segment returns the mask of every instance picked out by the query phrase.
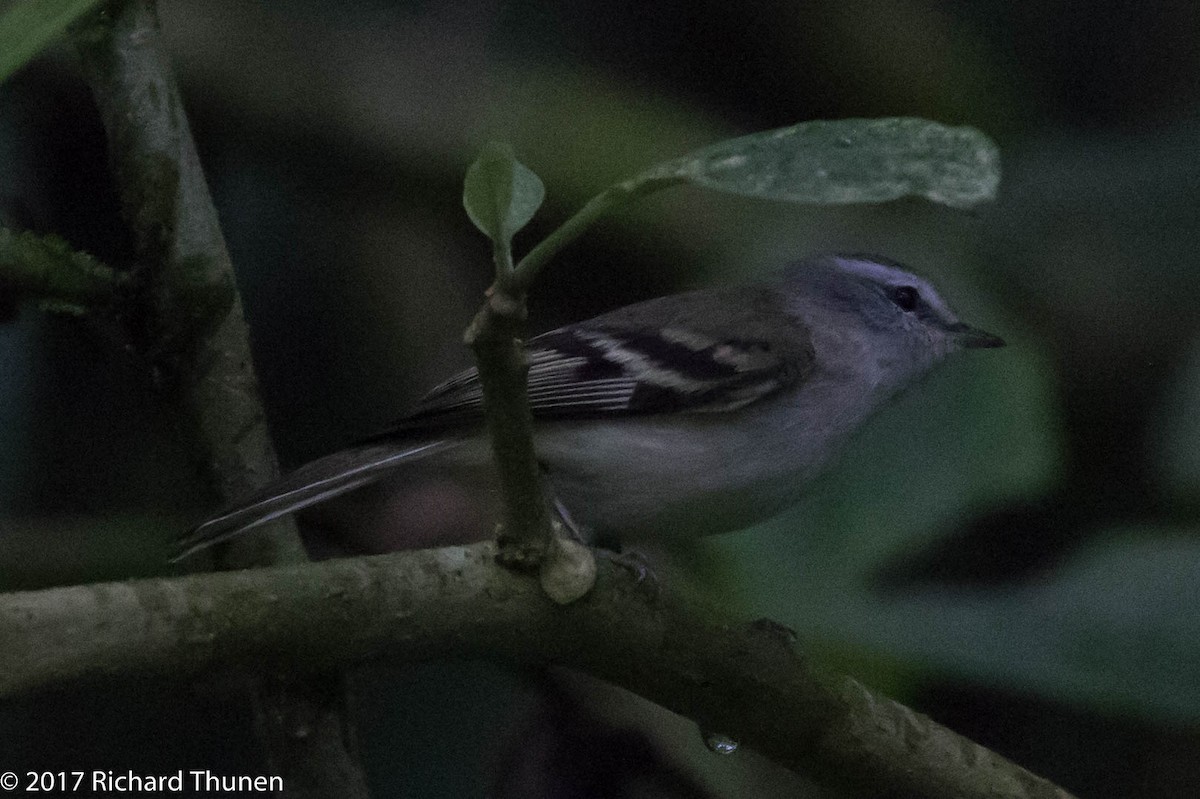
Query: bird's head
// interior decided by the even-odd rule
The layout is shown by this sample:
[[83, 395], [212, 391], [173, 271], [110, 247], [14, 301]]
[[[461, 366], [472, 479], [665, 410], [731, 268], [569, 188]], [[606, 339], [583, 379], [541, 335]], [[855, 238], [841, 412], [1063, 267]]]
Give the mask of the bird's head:
[[807, 259], [789, 267], [788, 282], [793, 286], [801, 314], [812, 327], [815, 340], [825, 339], [849, 356], [871, 359], [888, 382], [903, 383], [931, 367], [951, 352], [967, 348], [993, 348], [1005, 345], [1001, 338], [961, 322], [930, 283], [888, 258], [858, 254], [833, 254]]

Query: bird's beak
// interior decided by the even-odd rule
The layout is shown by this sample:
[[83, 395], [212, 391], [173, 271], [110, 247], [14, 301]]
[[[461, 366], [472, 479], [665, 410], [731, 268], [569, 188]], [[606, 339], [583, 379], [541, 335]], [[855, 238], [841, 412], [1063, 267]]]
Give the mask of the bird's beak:
[[1002, 338], [960, 322], [949, 325], [946, 329], [952, 340], [960, 346], [966, 348], [994, 348], [1006, 346], [1006, 342]]

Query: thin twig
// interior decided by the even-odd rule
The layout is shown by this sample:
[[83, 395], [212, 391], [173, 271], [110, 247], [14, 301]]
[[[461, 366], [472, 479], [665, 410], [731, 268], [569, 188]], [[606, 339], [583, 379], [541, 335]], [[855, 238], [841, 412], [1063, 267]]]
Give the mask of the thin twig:
[[496, 281], [463, 338], [474, 351], [484, 397], [484, 406], [500, 483], [503, 519], [501, 559], [510, 566], [539, 566], [547, 550], [551, 532], [551, 523], [543, 492], [533, 440], [533, 422], [527, 397], [528, 366], [522, 341], [526, 312], [524, 291], [513, 295]]
[[861, 796], [936, 799], [1069, 799], [1070, 793], [897, 703], [874, 694], [853, 680], [819, 674], [795, 648], [790, 632], [774, 623], [729, 624], [666, 586], [649, 592], [627, 568], [603, 561], [596, 589], [565, 608], [550, 602], [533, 579], [495, 565], [496, 544], [491, 543], [268, 569], [51, 589], [0, 596], [0, 696], [11, 696], [71, 680], [148, 675], [194, 676], [215, 671], [318, 673], [379, 659], [410, 662], [449, 657], [467, 657], [572, 668], [612, 682], [755, 749], [789, 767]]
[[476, 315], [463, 337], [475, 353], [484, 400], [484, 408], [499, 473], [504, 518], [500, 557], [508, 565], [541, 567], [544, 587], [559, 601], [571, 602], [591, 588], [595, 565], [585, 549], [555, 536], [545, 499], [533, 439], [533, 422], [528, 402], [526, 379], [528, 367], [523, 344], [527, 311], [525, 295], [538, 274], [551, 259], [608, 212], [639, 197], [682, 182], [677, 176], [645, 174], [612, 186], [595, 197], [535, 247], [514, 267], [508, 240], [495, 239], [496, 278], [480, 311]]
[[684, 182], [681, 177], [648, 175], [643, 177], [635, 177], [612, 186], [592, 198], [578, 211], [532, 249], [516, 264], [512, 281], [514, 289], [520, 291], [528, 290], [533, 281], [548, 262], [564, 248], [574, 241], [601, 218], [616, 208], [649, 194]]

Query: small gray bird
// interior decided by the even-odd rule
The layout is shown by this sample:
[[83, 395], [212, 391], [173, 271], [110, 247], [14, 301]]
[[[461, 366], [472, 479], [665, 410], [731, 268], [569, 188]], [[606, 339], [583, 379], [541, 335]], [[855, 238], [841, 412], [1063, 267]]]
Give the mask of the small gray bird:
[[[865, 255], [817, 255], [790, 265], [771, 281], [755, 285], [688, 292], [639, 303], [540, 335], [528, 342], [528, 385], [538, 455], [554, 503], [576, 526], [623, 541], [693, 537], [741, 529], [768, 518], [793, 504], [848, 436], [888, 399], [957, 349], [1002, 347], [1002, 339], [959, 322], [930, 284], [889, 259]], [[181, 557], [270, 520], [377, 484], [402, 485], [405, 469], [418, 463], [462, 471], [490, 469], [491, 457], [482, 420], [482, 394], [476, 370], [469, 369], [432, 390], [395, 428], [358, 446], [309, 463], [198, 526], [180, 542]]]

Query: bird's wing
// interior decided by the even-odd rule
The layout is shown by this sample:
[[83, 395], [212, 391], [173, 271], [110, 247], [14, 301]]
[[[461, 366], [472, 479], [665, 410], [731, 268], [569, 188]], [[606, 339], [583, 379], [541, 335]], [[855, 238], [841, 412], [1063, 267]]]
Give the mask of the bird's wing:
[[266, 485], [191, 530], [176, 542], [176, 552], [170, 560], [177, 561], [193, 553], [252, 528], [377, 481], [394, 470], [419, 459], [431, 456], [458, 445], [454, 440], [415, 440], [408, 443], [377, 444], [352, 448], [317, 459]]
[[[812, 350], [806, 332], [763, 296], [764, 290], [743, 290], [732, 307], [747, 309], [730, 324], [726, 318], [718, 329], [709, 318], [712, 307], [696, 305], [697, 295], [678, 295], [654, 301], [654, 319], [666, 321], [663, 326], [648, 330], [636, 317], [646, 311], [646, 303], [540, 335], [528, 342], [528, 394], [533, 417], [544, 419], [580, 418], [665, 412], [720, 412], [741, 408], [797, 382], [812, 366]], [[421, 400], [415, 412], [400, 423], [401, 428], [443, 423], [452, 424], [482, 419], [482, 391], [477, 371], [470, 368], [436, 387]]]

